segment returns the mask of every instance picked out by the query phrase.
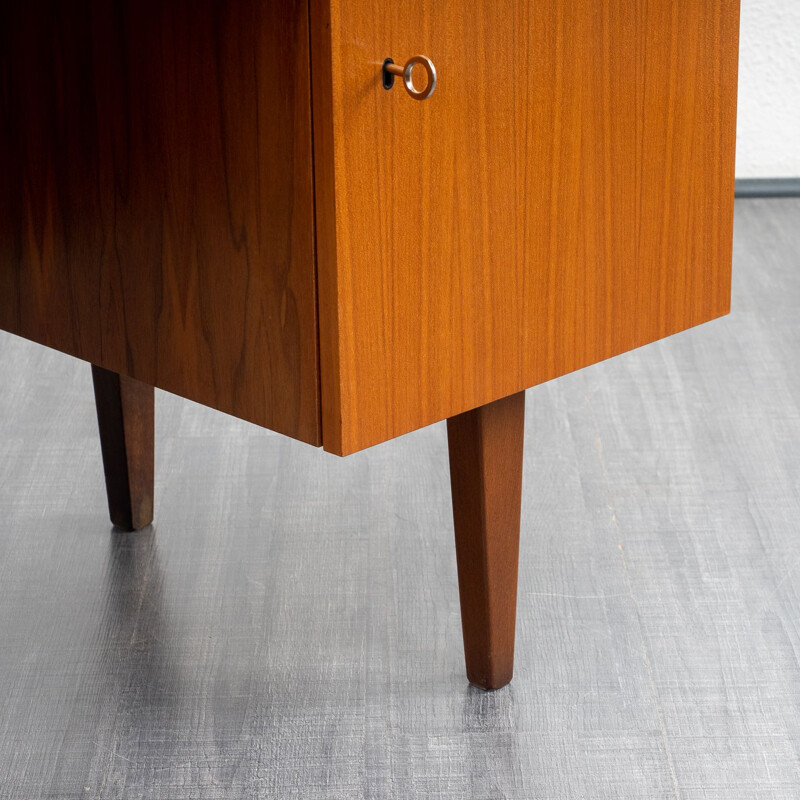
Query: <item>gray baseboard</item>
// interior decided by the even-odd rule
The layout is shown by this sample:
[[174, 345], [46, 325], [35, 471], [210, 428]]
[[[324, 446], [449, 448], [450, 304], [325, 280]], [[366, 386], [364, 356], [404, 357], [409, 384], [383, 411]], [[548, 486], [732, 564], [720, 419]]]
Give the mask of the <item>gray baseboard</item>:
[[735, 184], [735, 196], [741, 198], [792, 197], [800, 197], [800, 178], [757, 178], [753, 179], [736, 179]]

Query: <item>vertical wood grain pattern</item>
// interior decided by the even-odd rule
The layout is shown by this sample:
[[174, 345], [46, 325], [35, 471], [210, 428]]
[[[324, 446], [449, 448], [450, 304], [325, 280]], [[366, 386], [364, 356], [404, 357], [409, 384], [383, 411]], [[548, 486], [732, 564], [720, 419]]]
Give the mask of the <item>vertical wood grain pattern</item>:
[[472, 684], [487, 690], [498, 689], [510, 682], [513, 674], [523, 461], [525, 393], [521, 392], [449, 419], [447, 423], [451, 483], [463, 635], [467, 675]]
[[[738, 0], [497, 0], [383, 3], [373, 0], [311, 0], [312, 20], [323, 417], [325, 448], [345, 454], [483, 404], [726, 313], [729, 309], [733, 202], [738, 28]], [[416, 103], [398, 85], [388, 93], [381, 87], [381, 64], [387, 56], [400, 63], [418, 52], [431, 57], [440, 75], [435, 95]]]
[[93, 365], [92, 374], [110, 518], [115, 525], [125, 530], [139, 530], [153, 522], [154, 487], [154, 387]]
[[466, 688], [463, 673], [444, 426], [434, 426], [341, 461], [165, 394], [157, 399], [158, 529], [133, 536], [110, 535], [98, 508], [96, 429], [87, 367], [0, 331], [0, 796], [5, 800], [156, 800], [464, 799], [797, 800], [800, 783], [800, 627], [799, 537], [800, 359], [799, 199], [736, 201], [734, 314], [725, 320], [534, 389], [527, 396], [516, 667], [511, 689], [488, 694]]
[[307, 0], [228, 0], [176, 0], [8, 0], [0, 9], [0, 328], [311, 443], [319, 443], [308, 18]]

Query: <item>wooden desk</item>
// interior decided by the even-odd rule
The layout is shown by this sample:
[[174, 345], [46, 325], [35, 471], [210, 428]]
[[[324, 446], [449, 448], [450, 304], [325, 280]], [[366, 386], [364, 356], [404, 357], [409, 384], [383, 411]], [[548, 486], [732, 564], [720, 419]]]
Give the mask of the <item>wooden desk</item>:
[[[0, 328], [92, 362], [112, 521], [125, 529], [152, 521], [154, 385], [344, 456], [434, 422], [448, 418], [455, 527], [468, 677], [484, 689], [507, 684], [512, 672], [525, 388], [727, 313], [730, 297], [739, 0], [493, 0], [369, 3], [359, 0], [0, 0]], [[436, 91], [420, 102], [383, 68], [388, 57], [400, 65], [421, 53], [436, 69]], [[413, 86], [421, 91], [429, 78], [416, 69]]]

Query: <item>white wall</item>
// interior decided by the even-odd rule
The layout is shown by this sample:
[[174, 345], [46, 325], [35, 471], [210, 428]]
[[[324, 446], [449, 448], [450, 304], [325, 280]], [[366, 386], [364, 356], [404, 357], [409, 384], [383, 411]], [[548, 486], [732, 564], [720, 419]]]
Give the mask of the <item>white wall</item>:
[[737, 153], [736, 177], [800, 177], [800, 0], [741, 0], [741, 11]]

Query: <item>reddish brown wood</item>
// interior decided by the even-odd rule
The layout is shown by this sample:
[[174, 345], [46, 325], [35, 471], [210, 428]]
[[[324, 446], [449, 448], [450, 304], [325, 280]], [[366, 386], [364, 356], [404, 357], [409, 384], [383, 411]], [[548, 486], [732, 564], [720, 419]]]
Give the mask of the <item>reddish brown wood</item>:
[[308, 0], [1, 0], [0, 5], [0, 328], [310, 443], [320, 444], [314, 250]]
[[[325, 449], [344, 455], [484, 404], [729, 312], [733, 216], [739, 0], [405, 0], [402, 4], [361, 0], [311, 0], [312, 53], [323, 433]], [[431, 58], [438, 71], [437, 91], [425, 102], [412, 101], [398, 80], [390, 92], [383, 88], [382, 65], [387, 56], [400, 63], [419, 53]]]
[[522, 473], [525, 395], [521, 392], [451, 418], [447, 423], [453, 508], [464, 645], [468, 680], [473, 684], [487, 690], [501, 688], [511, 680], [513, 672]]
[[137, 530], [150, 524], [153, 518], [154, 472], [154, 391], [153, 387], [93, 365], [92, 372], [110, 516], [115, 525], [126, 530]]

